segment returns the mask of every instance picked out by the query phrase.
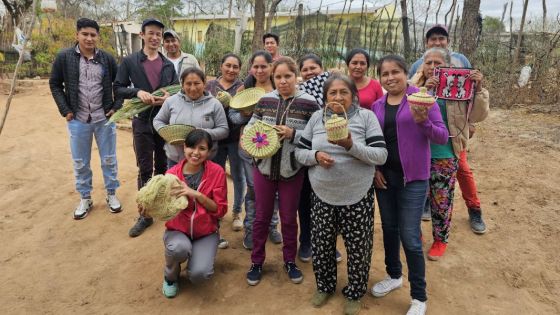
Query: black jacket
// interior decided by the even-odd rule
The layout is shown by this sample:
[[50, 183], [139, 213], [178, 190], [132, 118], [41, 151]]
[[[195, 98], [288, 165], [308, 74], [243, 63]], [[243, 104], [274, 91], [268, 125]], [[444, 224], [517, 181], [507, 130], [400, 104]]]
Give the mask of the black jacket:
[[[59, 52], [56, 57], [53, 65], [49, 82], [51, 93], [57, 105], [61, 115], [66, 116], [69, 112], [75, 115], [79, 108], [79, 83], [80, 55], [76, 50], [76, 46], [65, 49]], [[102, 77], [103, 92], [102, 105], [106, 114], [112, 109], [117, 111], [122, 105], [122, 100], [113, 99], [113, 87], [112, 83], [117, 73], [117, 63], [111, 54], [99, 49], [94, 58], [94, 60], [103, 66], [103, 79]]]
[[[160, 52], [159, 54], [163, 61], [162, 69], [160, 79], [160, 84], [156, 89], [152, 89], [151, 85], [146, 74], [142, 62], [148, 58], [142, 50], [124, 58], [118, 69], [118, 72], [114, 84], [115, 93], [119, 98], [128, 99], [136, 97], [138, 92], [141, 90], [151, 93], [162, 87], [178, 84], [179, 82], [173, 63], [166, 58]], [[150, 109], [139, 114], [138, 117], [143, 120], [153, 120], [159, 111], [160, 106], [155, 106]], [[135, 87], [129, 87], [132, 83]]]

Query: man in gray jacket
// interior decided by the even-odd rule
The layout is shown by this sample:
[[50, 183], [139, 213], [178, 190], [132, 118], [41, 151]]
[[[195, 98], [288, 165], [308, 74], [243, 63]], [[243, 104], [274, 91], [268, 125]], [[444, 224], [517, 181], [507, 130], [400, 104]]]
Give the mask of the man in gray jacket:
[[164, 56], [168, 58], [174, 65], [179, 78], [182, 72], [182, 71], [190, 67], [200, 68], [199, 64], [197, 60], [194, 55], [186, 53], [181, 50], [181, 43], [179, 35], [173, 30], [168, 30], [163, 33], [163, 46], [165, 51]]

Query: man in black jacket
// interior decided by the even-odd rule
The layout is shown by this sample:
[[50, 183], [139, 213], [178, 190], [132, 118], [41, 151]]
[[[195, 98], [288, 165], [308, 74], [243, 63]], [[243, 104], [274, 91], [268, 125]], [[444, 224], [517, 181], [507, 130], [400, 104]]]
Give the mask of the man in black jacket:
[[106, 199], [110, 212], [117, 213], [121, 211], [121, 205], [114, 192], [119, 186], [117, 175], [116, 142], [116, 131], [114, 122], [107, 124], [107, 119], [121, 106], [122, 102], [114, 100], [112, 83], [117, 73], [117, 64], [113, 57], [106, 52], [95, 47], [99, 37], [99, 27], [96, 21], [86, 18], [82, 18], [77, 21], [77, 44], [58, 53], [53, 65], [49, 82], [51, 91], [60, 113], [66, 119], [70, 136], [70, 144], [76, 182], [76, 189], [81, 195], [80, 203], [74, 212], [74, 220], [82, 219], [86, 217], [94, 204], [91, 198], [92, 182], [92, 172], [90, 166], [92, 139], [94, 135], [99, 151], [101, 164], [107, 195]]
[[[164, 174], [166, 170], [167, 160], [164, 148], [164, 141], [153, 127], [153, 121], [165, 99], [170, 95], [166, 91], [163, 97], [154, 97], [151, 93], [162, 87], [178, 84], [178, 78], [173, 64], [159, 52], [163, 36], [164, 24], [158, 20], [150, 18], [143, 21], [140, 35], [144, 43], [143, 49], [126, 57], [119, 67], [116, 79], [114, 83], [115, 93], [119, 98], [127, 99], [137, 97], [147, 104], [152, 105], [150, 109], [139, 114], [132, 120], [133, 136], [133, 144], [139, 169], [138, 180], [138, 189], [144, 186], [154, 174]], [[138, 236], [153, 223], [153, 219], [140, 216], [135, 224], [128, 233], [132, 237]]]

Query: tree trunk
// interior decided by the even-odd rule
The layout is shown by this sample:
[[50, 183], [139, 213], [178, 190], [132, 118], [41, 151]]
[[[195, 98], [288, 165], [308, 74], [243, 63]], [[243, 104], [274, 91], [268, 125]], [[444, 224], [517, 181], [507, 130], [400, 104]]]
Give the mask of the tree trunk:
[[524, 0], [524, 4], [522, 16], [520, 27], [518, 35], [516, 49], [514, 59], [514, 66], [513, 68], [515, 72], [515, 69], [519, 63], [519, 57], [521, 46], [523, 36], [523, 32], [525, 21], [528, 4], [528, 0]]
[[425, 46], [426, 42], [425, 35], [427, 22], [429, 15], [431, 4], [431, 0], [429, 0], [428, 3], [427, 9], [426, 10], [426, 14], [423, 27], [422, 34], [422, 43], [423, 51], [425, 51]]
[[546, 30], [546, 17], [547, 13], [546, 0], [542, 0], [543, 12], [543, 24], [542, 28], [543, 34]]
[[234, 53], [239, 54], [240, 52], [243, 35], [247, 27], [248, 18], [245, 9], [247, 4], [247, 0], [238, 0], [236, 7], [236, 15], [237, 17], [235, 29], [234, 44]]
[[303, 5], [301, 2], [298, 6], [298, 14], [296, 18], [295, 24], [296, 30], [296, 54], [299, 55], [302, 50], [303, 27]]
[[513, 39], [513, 20], [512, 15], [513, 1], [511, 1], [510, 4], [510, 10], [509, 14], [510, 18], [510, 37], [509, 48], [509, 52], [510, 60], [512, 57]]
[[439, 14], [442, 4], [443, 0], [439, 0], [439, 1], [436, 13], [436, 24], [438, 24], [438, 20]]
[[416, 19], [414, 5], [414, 0], [412, 0], [410, 1], [411, 5], [412, 17], [413, 35], [414, 46], [413, 49], [413, 57], [416, 57], [418, 45], [417, 44], [417, 38], [416, 23]]
[[283, 0], [274, 0], [271, 4], [266, 21], [266, 32], [270, 32], [271, 31], [272, 23], [273, 19], [276, 14], [278, 5]]
[[262, 39], [263, 34], [264, 36], [265, 12], [265, 0], [255, 0], [254, 9], [254, 30], [252, 42], [252, 51], [254, 52], [258, 50], [263, 48]]
[[402, 29], [403, 33], [404, 51], [404, 56], [407, 61], [410, 59], [411, 46], [410, 41], [409, 27], [408, 23], [407, 8], [407, 2], [406, 0], [402, 0], [400, 1], [401, 7], [401, 12]]
[[476, 52], [477, 44], [477, 39], [479, 32], [479, 16], [480, 0], [465, 0], [464, 3], [462, 17], [462, 25], [460, 50], [470, 61]]
[[[452, 7], [451, 16], [448, 27], [449, 32], [451, 32], [453, 26], [454, 16], [455, 18], [455, 14], [456, 10], [458, 12], [458, 7], [457, 2], [458, 1], [454, 0], [453, 3]], [[458, 15], [458, 13], [456, 14]]]

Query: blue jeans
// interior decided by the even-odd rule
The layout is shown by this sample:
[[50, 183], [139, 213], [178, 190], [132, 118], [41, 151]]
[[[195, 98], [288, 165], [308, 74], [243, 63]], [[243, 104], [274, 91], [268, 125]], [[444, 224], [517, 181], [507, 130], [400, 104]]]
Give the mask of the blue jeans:
[[90, 166], [92, 143], [94, 135], [99, 152], [101, 162], [101, 166], [106, 190], [108, 194], [114, 194], [119, 185], [117, 174], [118, 170], [116, 152], [116, 128], [114, 123], [106, 124], [107, 120], [95, 123], [84, 123], [74, 119], [67, 123], [70, 140], [70, 145], [76, 183], [76, 189], [80, 194], [82, 198], [86, 198], [91, 197], [92, 183], [92, 172]]
[[424, 206], [428, 184], [428, 180], [415, 181], [404, 184], [403, 175], [384, 168], [383, 174], [387, 182], [387, 189], [376, 189], [382, 224], [386, 271], [391, 278], [398, 278], [402, 276], [402, 265], [400, 259], [400, 246], [401, 240], [405, 253], [409, 274], [408, 279], [410, 283], [412, 298], [421, 301], [426, 301], [425, 263], [421, 238], [421, 217]]
[[[245, 197], [245, 211], [246, 213], [244, 221], [244, 228], [247, 233], [252, 233], [254, 218], [255, 220], [255, 196], [254, 185], [253, 170], [252, 159], [245, 153], [239, 150], [239, 156], [242, 163], [244, 173], [247, 186], [247, 189]], [[270, 229], [276, 229], [279, 222], [279, 216], [278, 211], [276, 206], [270, 225]]]
[[234, 192], [233, 212], [238, 215], [241, 211], [241, 208], [243, 201], [245, 182], [244, 172], [241, 159], [240, 159], [238, 151], [238, 142], [232, 142], [226, 143], [220, 142], [218, 148], [217, 153], [213, 160], [215, 162], [225, 169], [225, 164], [229, 156], [230, 169], [230, 173], [233, 182]]

